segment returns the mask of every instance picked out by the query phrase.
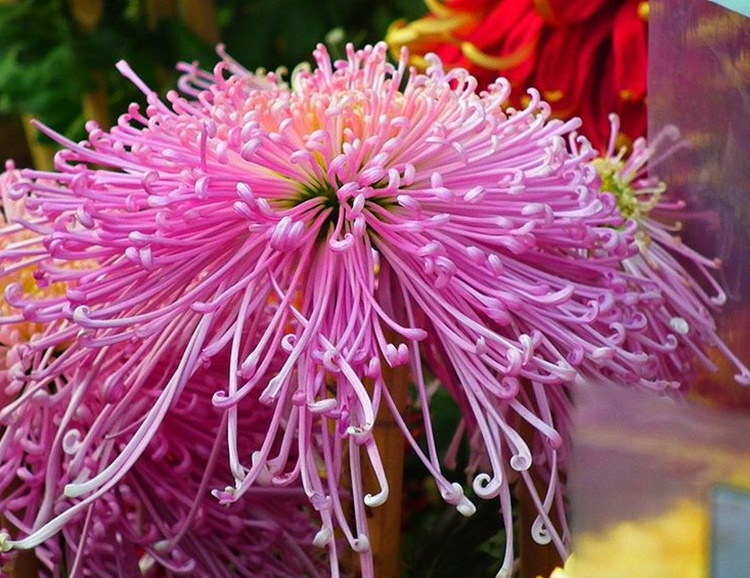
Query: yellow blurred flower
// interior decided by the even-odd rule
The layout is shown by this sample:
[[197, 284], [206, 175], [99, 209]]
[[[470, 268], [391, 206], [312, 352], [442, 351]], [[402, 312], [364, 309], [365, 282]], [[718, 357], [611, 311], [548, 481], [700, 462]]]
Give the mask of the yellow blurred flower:
[[[551, 574], [549, 578], [570, 578], [570, 577], [563, 568], [555, 568]], [[539, 578], [543, 578], [545, 577], [539, 576], [536, 577]]]
[[[4, 317], [4, 323], [0, 325], [0, 408], [4, 405], [8, 398], [15, 396], [15, 391], [5, 391], [12, 380], [8, 376], [8, 370], [20, 361], [19, 352], [15, 347], [20, 344], [27, 343], [36, 335], [43, 333], [46, 327], [44, 323], [25, 320], [18, 308], [14, 308], [7, 300], [6, 291], [9, 286], [14, 284], [21, 287], [24, 295], [44, 298], [63, 296], [67, 288], [67, 284], [61, 283], [40, 287], [35, 274], [39, 264], [27, 257], [20, 257], [16, 260], [3, 260], [0, 278], [0, 317]], [[11, 161], [6, 163], [6, 170], [0, 176], [0, 248], [5, 250], [17, 248], [20, 255], [39, 242], [36, 234], [21, 225], [21, 221], [33, 218], [28, 213], [23, 199], [14, 199], [11, 194], [11, 189], [20, 179], [20, 171], [16, 170]]]
[[709, 524], [708, 509], [693, 501], [683, 499], [662, 515], [622, 522], [601, 533], [583, 535], [574, 544], [575, 556], [566, 563], [564, 572], [556, 570], [550, 578], [695, 578], [707, 578], [707, 559]]
[[[14, 168], [13, 163], [7, 163], [5, 172], [0, 175], [0, 232], [0, 249], [4, 249], [30, 241], [35, 237], [32, 232], [17, 226], [17, 220], [27, 217], [23, 201], [12, 198], [10, 192], [13, 185], [20, 180], [20, 172]], [[19, 284], [23, 289], [25, 294], [41, 293], [33, 274], [35, 267], [31, 265], [17, 269], [18, 263], [3, 263], [3, 269], [7, 267], [9, 272], [3, 274], [0, 278], [0, 294], [5, 295], [6, 288], [12, 284]], [[43, 324], [24, 321], [0, 325], [0, 346], [9, 347], [19, 343], [28, 342], [32, 336], [43, 331]], [[0, 302], [0, 317], [19, 316], [19, 311], [11, 306], [5, 297]]]

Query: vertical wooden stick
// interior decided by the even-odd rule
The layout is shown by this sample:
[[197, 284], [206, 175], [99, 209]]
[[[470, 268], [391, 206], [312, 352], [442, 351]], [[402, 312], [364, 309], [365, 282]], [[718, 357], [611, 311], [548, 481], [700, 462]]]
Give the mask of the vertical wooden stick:
[[[401, 516], [405, 439], [386, 404], [382, 403], [373, 432], [387, 476], [390, 490], [388, 500], [382, 506], [370, 509], [369, 527], [375, 574], [379, 578], [396, 578], [400, 577], [401, 555]], [[386, 366], [384, 377], [398, 410], [403, 413], [408, 403], [409, 372], [407, 367], [403, 366], [391, 369]], [[378, 487], [372, 468], [365, 468], [365, 489], [374, 489]]]
[[[532, 537], [532, 526], [538, 515], [537, 510], [529, 490], [523, 481], [519, 480], [516, 486], [516, 497], [519, 503], [519, 547], [520, 569], [518, 578], [548, 578], [554, 569], [564, 564], [552, 542], [546, 545], [538, 544]], [[538, 473], [532, 468], [530, 476], [538, 494], [543, 496], [547, 486], [540, 478]], [[534, 433], [534, 428], [524, 420], [520, 420], [519, 427], [519, 432], [525, 440], [532, 440]], [[559, 520], [554, 505], [549, 515], [554, 525], [559, 526]]]
[[90, 75], [95, 88], [82, 96], [82, 105], [85, 119], [95, 120], [102, 129], [107, 129], [111, 126], [111, 122], [108, 104], [105, 77], [102, 71], [94, 70]]
[[[35, 550], [22, 550], [17, 552], [14, 559], [6, 566], [0, 569], [0, 575], [6, 576], [2, 570], [9, 570], [9, 578], [38, 578], [39, 574], [39, 563], [36, 556]], [[15, 535], [16, 529], [4, 517], [0, 517], [0, 527], [4, 528], [10, 531], [11, 535]], [[10, 493], [21, 483], [17, 480], [9, 489]]]
[[216, 14], [216, 6], [215, 0], [178, 0], [178, 12], [181, 18], [192, 32], [194, 32], [200, 39], [209, 44], [215, 44], [219, 42], [220, 36]]
[[[103, 128], [110, 128], [110, 119], [105, 78], [102, 71], [95, 70], [90, 72], [90, 78], [93, 84], [93, 89], [82, 96], [82, 105], [84, 116], [87, 120], [95, 120]], [[69, 4], [78, 29], [85, 34], [89, 33], [94, 30], [101, 20], [104, 8], [103, 0], [69, 0]]]
[[97, 26], [101, 19], [104, 7], [103, 0], [69, 0], [70, 9], [73, 16], [79, 29], [84, 32], [90, 32]]
[[13, 568], [10, 575], [10, 578], [38, 578], [39, 574], [39, 568], [37, 559], [34, 550], [25, 550], [23, 551], [19, 551], [13, 563]]
[[48, 171], [53, 169], [53, 160], [56, 148], [50, 145], [43, 144], [38, 141], [36, 131], [31, 123], [33, 116], [24, 113], [21, 117], [27, 145], [34, 167], [39, 170]]
[[[563, 562], [553, 544], [539, 545], [532, 537], [531, 532], [532, 526], [537, 516], [537, 511], [528, 489], [523, 482], [519, 481], [516, 492], [520, 507], [519, 544], [520, 572], [518, 578], [548, 578], [555, 568], [563, 566]], [[554, 523], [556, 517], [553, 510], [550, 514]], [[532, 471], [532, 477], [536, 483], [537, 477]], [[538, 491], [541, 484], [537, 484]]]
[[146, 19], [147, 27], [151, 30], [155, 30], [159, 25], [163, 21], [173, 17], [175, 10], [174, 0], [143, 0], [143, 8]]

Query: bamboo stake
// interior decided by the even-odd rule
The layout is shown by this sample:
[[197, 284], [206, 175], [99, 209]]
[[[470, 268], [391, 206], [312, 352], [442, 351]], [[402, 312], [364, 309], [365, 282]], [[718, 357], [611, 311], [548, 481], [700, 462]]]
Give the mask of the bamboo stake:
[[213, 46], [219, 42], [220, 36], [216, 14], [216, 7], [215, 0], [178, 0], [178, 12], [181, 18], [192, 32], [194, 32], [201, 40]]
[[[519, 482], [517, 489], [517, 496], [520, 507], [519, 542], [520, 571], [518, 578], [547, 578], [556, 567], [563, 567], [563, 562], [556, 549], [552, 543], [544, 545], [538, 544], [532, 537], [531, 532], [532, 526], [537, 516], [537, 511], [529, 492], [524, 483]], [[532, 473], [532, 478], [537, 482], [537, 476]], [[536, 483], [537, 488], [541, 490], [541, 484]], [[554, 510], [550, 514], [554, 521]]]
[[175, 7], [174, 0], [144, 0], [143, 3], [147, 27], [151, 30], [155, 30], [161, 22], [170, 18], [175, 14]]
[[69, 4], [71, 12], [76, 23], [80, 30], [84, 32], [90, 32], [97, 26], [101, 19], [103, 12], [103, 4], [102, 0], [69, 0]]
[[[516, 495], [519, 505], [519, 554], [520, 566], [518, 578], [548, 578], [555, 568], [563, 566], [563, 561], [553, 543], [543, 545], [536, 542], [532, 536], [532, 526], [537, 517], [538, 513], [530, 492], [525, 483], [519, 480], [516, 486]], [[538, 494], [543, 496], [547, 486], [533, 467], [529, 473]], [[532, 439], [533, 429], [526, 421], [520, 421], [520, 432], [525, 440]], [[559, 519], [556, 508], [553, 506], [550, 516], [552, 523], [559, 528]]]
[[[386, 404], [382, 403], [372, 432], [380, 452], [389, 485], [389, 496], [384, 505], [368, 510], [370, 536], [376, 578], [396, 578], [400, 577], [401, 557], [401, 518], [405, 439]], [[391, 369], [386, 364], [383, 376], [396, 405], [402, 415], [407, 406], [408, 400], [409, 374], [408, 367], [404, 366]], [[376, 489], [378, 485], [371, 468], [365, 468], [365, 488]]]
[[95, 88], [82, 96], [82, 105], [85, 118], [95, 120], [101, 128], [109, 128], [111, 124], [106, 87], [105, 77], [102, 71], [96, 70], [91, 72], [91, 78]]
[[[105, 79], [103, 72], [94, 70], [90, 74], [90, 78], [93, 84], [93, 89], [82, 96], [82, 107], [85, 118], [94, 120], [103, 128], [107, 128], [111, 125]], [[90, 33], [100, 23], [103, 13], [103, 0], [69, 0], [70, 9], [77, 26], [82, 33]]]
[[[38, 578], [39, 574], [39, 563], [34, 549], [29, 550], [20, 550], [16, 552], [15, 556], [8, 565], [0, 569], [0, 576], [7, 576], [3, 572], [3, 570], [9, 571], [8, 578]], [[4, 518], [6, 517], [0, 517], [0, 526], [9, 531], [11, 535], [15, 535], [17, 529]], [[21, 483], [17, 479], [8, 491], [12, 492]]]
[[39, 574], [39, 565], [34, 550], [22, 550], [24, 551], [19, 551], [13, 563], [13, 568], [10, 575], [10, 578], [38, 578]]
[[52, 170], [54, 163], [53, 161], [56, 148], [51, 145], [39, 143], [37, 131], [30, 122], [34, 118], [29, 114], [22, 114], [21, 116], [25, 137], [33, 165], [36, 169], [46, 171]]

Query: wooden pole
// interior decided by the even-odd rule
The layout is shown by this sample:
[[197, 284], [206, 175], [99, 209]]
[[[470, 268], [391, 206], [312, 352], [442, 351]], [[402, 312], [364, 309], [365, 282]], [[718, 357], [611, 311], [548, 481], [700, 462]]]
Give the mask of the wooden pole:
[[213, 45], [219, 42], [220, 36], [216, 14], [216, 5], [215, 0], [178, 0], [178, 13], [183, 21], [192, 32], [202, 40], [207, 43]]
[[[516, 495], [519, 503], [519, 548], [520, 570], [518, 578], [548, 578], [556, 567], [563, 567], [563, 562], [552, 542], [545, 545], [538, 544], [532, 537], [532, 526], [538, 514], [530, 493], [525, 484], [519, 480], [516, 491]], [[554, 508], [550, 515], [554, 523], [556, 518]], [[532, 472], [532, 477], [537, 483], [538, 477]], [[541, 488], [541, 484], [536, 483], [538, 492]]]
[[174, 0], [143, 0], [143, 8], [146, 20], [147, 27], [151, 30], [156, 30], [160, 23], [173, 17], [175, 12]]
[[13, 564], [10, 578], [38, 578], [39, 574], [39, 565], [34, 550], [23, 550], [18, 552]]
[[[86, 119], [95, 120], [102, 128], [107, 129], [110, 125], [110, 118], [105, 77], [101, 70], [92, 70], [89, 75], [94, 88], [83, 95], [82, 100], [83, 113]], [[103, 14], [104, 5], [102, 0], [69, 0], [69, 5], [77, 27], [82, 33], [87, 34], [93, 31], [100, 22]]]
[[52, 170], [53, 166], [53, 160], [56, 148], [50, 145], [40, 143], [38, 139], [36, 130], [31, 123], [33, 116], [29, 114], [22, 114], [21, 119], [28, 149], [31, 156], [32, 163], [36, 169], [46, 171]]
[[[14, 557], [8, 565], [0, 569], [0, 576], [9, 576], [9, 578], [38, 578], [40, 566], [34, 549], [29, 550], [20, 550], [16, 552]], [[17, 529], [4, 518], [6, 517], [0, 517], [0, 526], [10, 532], [11, 536], [15, 536]], [[9, 489], [12, 493], [21, 483], [17, 478]], [[10, 573], [8, 574], [3, 573], [4, 569]]]
[[[389, 498], [382, 506], [368, 509], [370, 539], [376, 578], [399, 578], [401, 566], [401, 525], [403, 474], [405, 449], [405, 439], [390, 411], [386, 404], [382, 403], [372, 432], [378, 447], [389, 484]], [[402, 366], [392, 369], [384, 364], [383, 377], [396, 406], [402, 415], [408, 405], [409, 374], [408, 367]], [[364, 469], [364, 484], [365, 490], [377, 491], [378, 483], [370, 467]]]
[[[519, 506], [519, 557], [520, 565], [518, 578], [548, 578], [555, 568], [563, 566], [563, 561], [553, 543], [545, 544], [539, 544], [532, 538], [532, 527], [538, 515], [537, 509], [530, 492], [523, 480], [519, 479], [516, 485], [515, 493]], [[529, 474], [539, 496], [543, 499], [546, 489], [546, 484], [540, 477], [536, 470], [532, 468]], [[534, 428], [524, 420], [519, 420], [519, 432], [525, 440], [532, 440], [534, 433]], [[559, 528], [559, 517], [557, 513], [556, 504], [554, 504], [549, 515], [552, 523]]]

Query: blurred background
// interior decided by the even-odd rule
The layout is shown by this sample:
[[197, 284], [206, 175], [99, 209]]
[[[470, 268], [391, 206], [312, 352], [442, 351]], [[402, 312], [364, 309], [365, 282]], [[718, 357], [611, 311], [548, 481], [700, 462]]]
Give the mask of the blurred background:
[[49, 143], [29, 129], [28, 119], [35, 118], [73, 139], [84, 138], [84, 121], [94, 118], [106, 127], [133, 101], [142, 99], [137, 90], [116, 71], [114, 64], [125, 58], [138, 75], [160, 94], [174, 86], [176, 62], [197, 60], [210, 71], [217, 59], [215, 48], [218, 41], [224, 43], [230, 55], [252, 71], [260, 66], [272, 71], [281, 66], [290, 69], [309, 58], [316, 44], [325, 41], [335, 56], [348, 40], [360, 45], [382, 40], [390, 23], [399, 18], [415, 19], [428, 11], [421, 0], [315, 0], [0, 0], [0, 159], [14, 158], [17, 165], [45, 167], [50, 162]]

